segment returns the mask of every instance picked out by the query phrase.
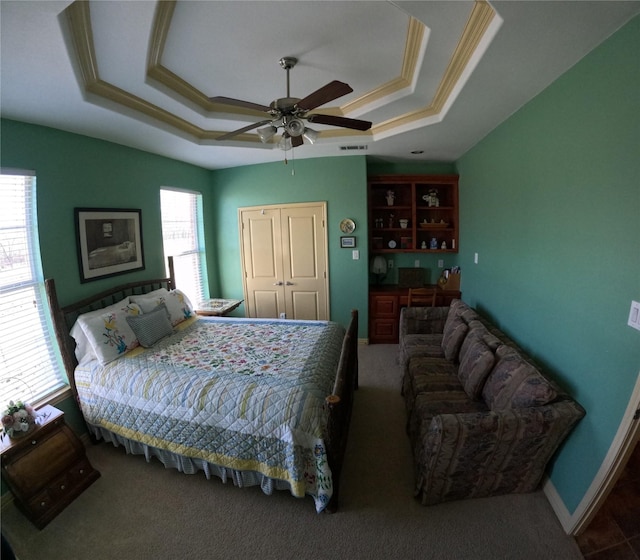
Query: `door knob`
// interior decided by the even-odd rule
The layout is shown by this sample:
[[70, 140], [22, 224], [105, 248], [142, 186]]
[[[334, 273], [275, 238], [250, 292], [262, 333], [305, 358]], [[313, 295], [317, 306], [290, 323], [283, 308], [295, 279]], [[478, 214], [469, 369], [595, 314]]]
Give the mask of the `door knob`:
[[295, 284], [289, 281], [288, 281], [284, 284], [288, 286], [294, 285]]
[[283, 285], [283, 282], [281, 281], [277, 282], [276, 282], [272, 285], [276, 286], [280, 286]]

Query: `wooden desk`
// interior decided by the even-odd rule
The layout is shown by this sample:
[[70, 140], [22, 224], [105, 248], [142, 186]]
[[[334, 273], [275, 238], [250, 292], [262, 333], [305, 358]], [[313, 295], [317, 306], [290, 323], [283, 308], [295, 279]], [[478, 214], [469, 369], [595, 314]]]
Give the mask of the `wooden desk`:
[[[408, 288], [401, 288], [396, 285], [371, 285], [369, 289], [369, 344], [375, 344], [379, 343], [394, 344], [398, 343], [400, 311], [402, 307], [406, 307], [408, 303]], [[452, 290], [441, 290], [436, 297], [436, 306], [448, 306], [452, 300], [461, 298], [461, 292]]]
[[215, 298], [201, 302], [196, 309], [196, 314], [204, 316], [222, 316], [226, 315], [237, 308], [244, 300], [240, 300]]

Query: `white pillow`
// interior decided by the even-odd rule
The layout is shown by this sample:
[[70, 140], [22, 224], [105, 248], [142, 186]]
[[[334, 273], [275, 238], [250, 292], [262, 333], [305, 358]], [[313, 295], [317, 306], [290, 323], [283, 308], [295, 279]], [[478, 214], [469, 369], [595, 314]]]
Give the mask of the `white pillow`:
[[193, 308], [187, 296], [180, 290], [176, 289], [169, 292], [165, 290], [164, 294], [160, 293], [155, 296], [153, 291], [145, 297], [135, 296], [135, 300], [142, 310], [143, 313], [148, 313], [152, 311], [159, 305], [163, 303], [166, 305], [171, 321], [172, 327], [193, 316]]
[[140, 306], [134, 303], [129, 303], [124, 307], [117, 309], [111, 309], [98, 315], [78, 318], [78, 320], [99, 362], [103, 365], [110, 362], [136, 347], [140, 344], [133, 331], [127, 322], [126, 317], [132, 315], [138, 315], [142, 313]]
[[161, 296], [165, 296], [169, 294], [169, 291], [165, 288], [159, 288], [159, 289], [143, 294], [130, 296], [130, 301], [134, 303], [138, 303], [138, 300], [142, 299], [153, 298]]
[[76, 343], [75, 354], [79, 364], [89, 360], [95, 358], [93, 348], [82, 327], [80, 320], [88, 320], [89, 318], [99, 316], [110, 311], [126, 308], [130, 301], [128, 296], [115, 304], [93, 311], [85, 313], [79, 316], [71, 329], [70, 334], [74, 339]]

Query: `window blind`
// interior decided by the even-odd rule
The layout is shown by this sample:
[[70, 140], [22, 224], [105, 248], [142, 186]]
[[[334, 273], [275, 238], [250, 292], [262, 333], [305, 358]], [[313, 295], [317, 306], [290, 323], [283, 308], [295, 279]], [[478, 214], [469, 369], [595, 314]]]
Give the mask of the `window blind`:
[[203, 234], [202, 205], [202, 195], [195, 192], [163, 188], [160, 192], [161, 196], [161, 210], [162, 230], [165, 260], [169, 256], [173, 256], [177, 287], [184, 291], [194, 306], [208, 297], [208, 284], [206, 276], [206, 261]]
[[38, 240], [36, 202], [36, 178], [31, 172], [3, 170], [0, 175], [0, 315], [2, 319], [0, 323], [0, 406], [3, 410], [10, 400], [21, 400], [34, 403], [66, 385], [49, 318], [49, 312], [45, 293]]

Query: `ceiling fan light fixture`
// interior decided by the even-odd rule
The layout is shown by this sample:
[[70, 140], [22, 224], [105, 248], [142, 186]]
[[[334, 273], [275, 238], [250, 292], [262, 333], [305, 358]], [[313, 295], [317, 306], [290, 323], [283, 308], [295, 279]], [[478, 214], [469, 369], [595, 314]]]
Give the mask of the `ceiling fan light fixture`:
[[269, 141], [277, 132], [277, 128], [272, 125], [268, 125], [267, 127], [261, 128], [256, 131], [259, 136], [261, 142], [265, 143]]
[[311, 144], [315, 144], [316, 141], [319, 135], [319, 133], [318, 132], [314, 130], [309, 128], [304, 128], [303, 138], [306, 140]]
[[292, 148], [292, 141], [290, 136], [286, 134], [283, 134], [283, 135], [279, 142], [278, 143], [278, 148], [285, 151], [293, 149]]
[[304, 133], [305, 129], [304, 123], [301, 119], [293, 117], [295, 118], [288, 119], [285, 123], [284, 127], [287, 132], [291, 136], [295, 137], [300, 136]]

